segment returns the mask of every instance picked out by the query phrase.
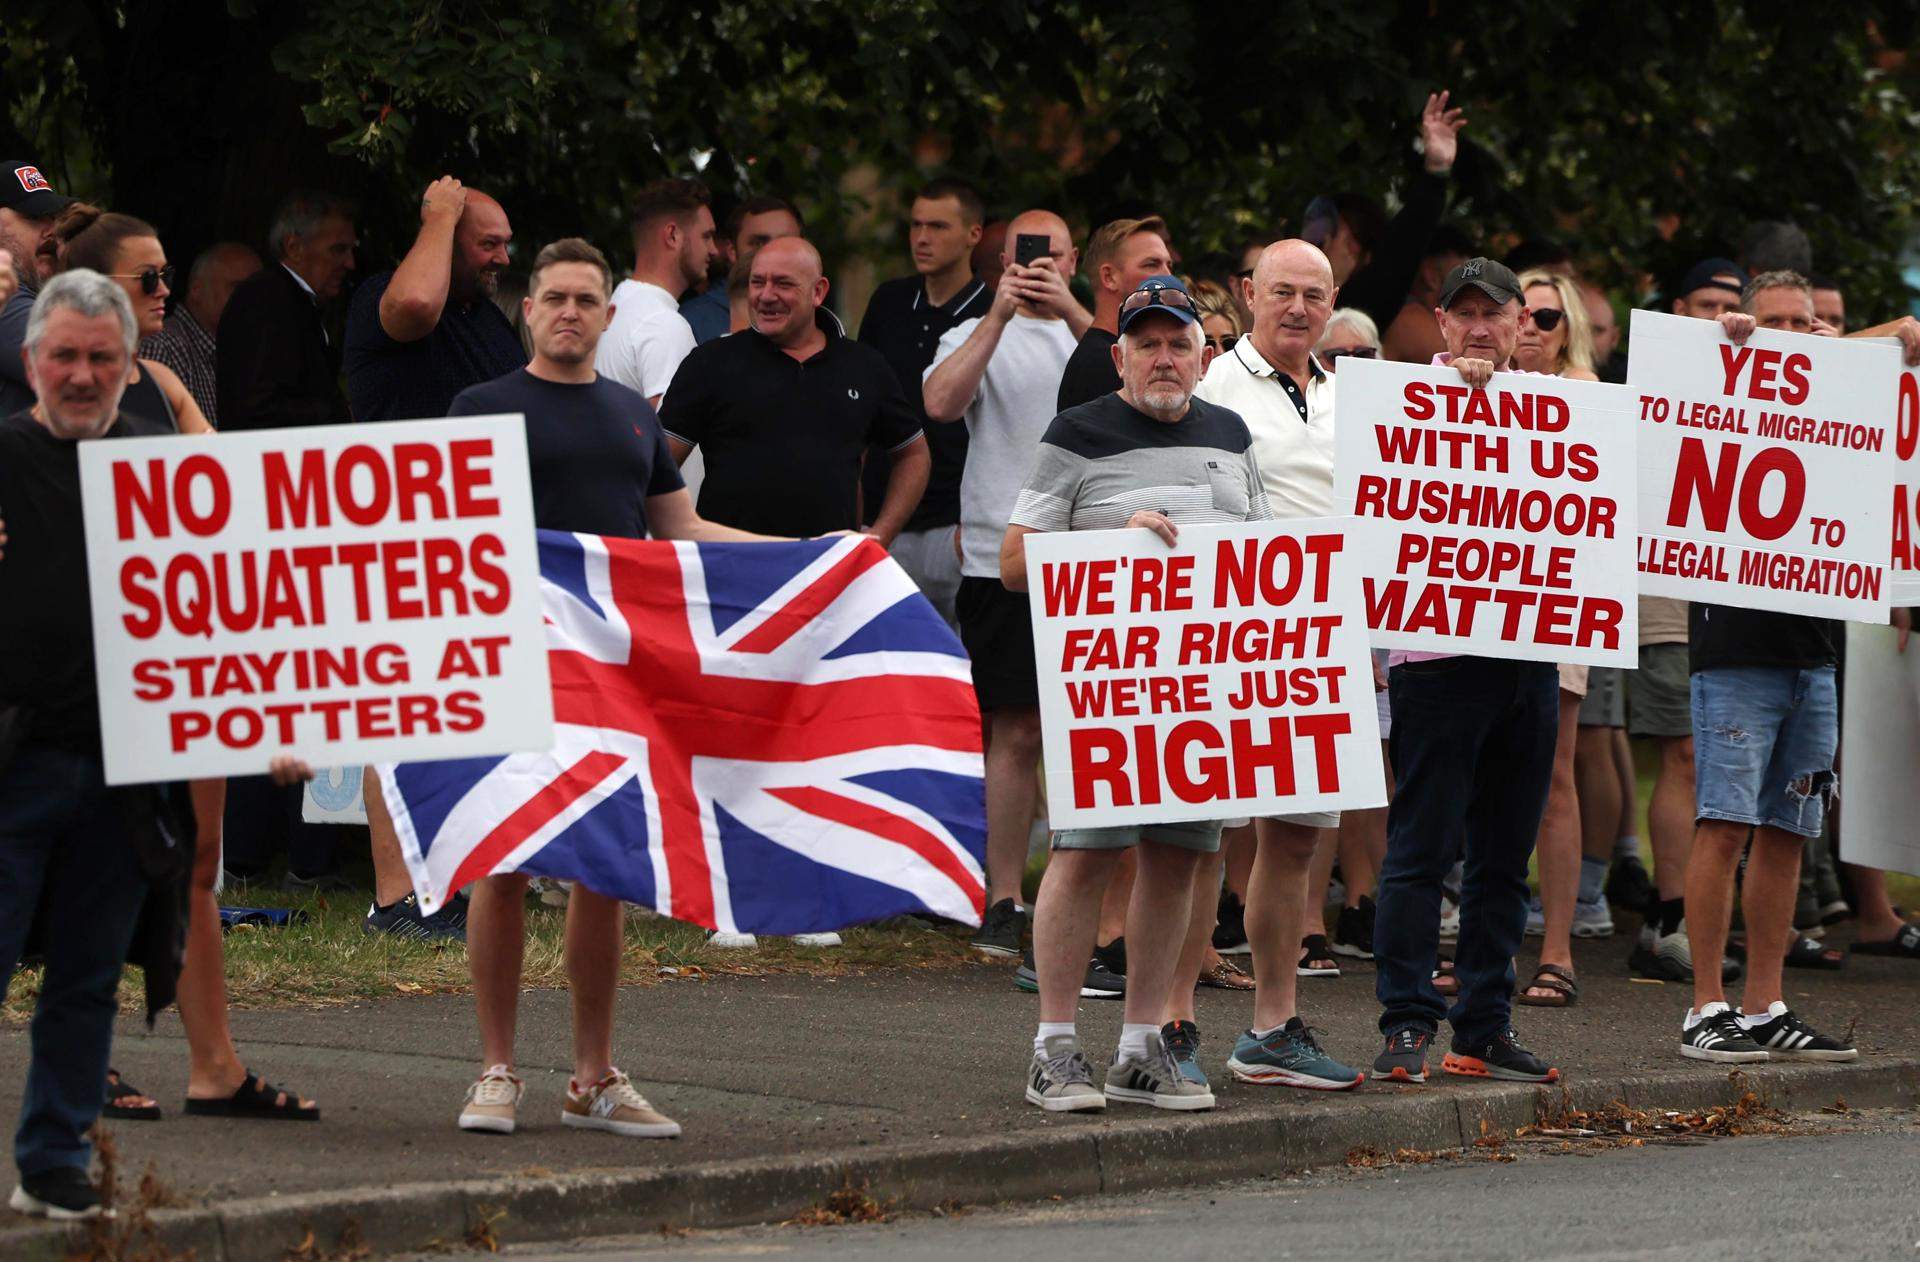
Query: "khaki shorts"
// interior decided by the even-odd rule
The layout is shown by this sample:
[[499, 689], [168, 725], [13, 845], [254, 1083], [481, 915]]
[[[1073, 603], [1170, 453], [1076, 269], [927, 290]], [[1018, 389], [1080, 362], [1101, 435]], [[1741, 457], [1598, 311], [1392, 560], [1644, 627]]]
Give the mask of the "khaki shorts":
[[1629, 734], [1635, 737], [1673, 738], [1693, 735], [1688, 645], [1671, 643], [1641, 646], [1639, 653], [1639, 668], [1625, 673], [1625, 697]]

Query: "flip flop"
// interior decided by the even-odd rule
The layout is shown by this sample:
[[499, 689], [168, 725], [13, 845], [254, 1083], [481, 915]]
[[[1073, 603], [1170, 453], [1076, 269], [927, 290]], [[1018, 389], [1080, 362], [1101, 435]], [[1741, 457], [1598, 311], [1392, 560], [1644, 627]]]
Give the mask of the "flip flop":
[[[1525, 1005], [1552, 1008], [1566, 1008], [1574, 1005], [1578, 1001], [1579, 989], [1573, 971], [1569, 968], [1543, 963], [1538, 967], [1532, 980], [1515, 996], [1516, 1002]], [[1536, 989], [1552, 992], [1548, 997], [1529, 996], [1527, 992]]]
[[1877, 941], [1856, 941], [1850, 948], [1852, 953], [1857, 955], [1920, 959], [1920, 925], [1906, 924], [1892, 939]]
[[101, 1116], [122, 1120], [159, 1120], [162, 1114], [158, 1104], [132, 1105], [122, 1102], [132, 1100], [149, 1099], [145, 1093], [122, 1078], [117, 1070], [109, 1068], [107, 1072], [105, 1099]]
[[1804, 935], [1800, 935], [1786, 953], [1785, 965], [1790, 967], [1828, 971], [1841, 970], [1844, 966], [1846, 955], [1836, 948], [1826, 947]]
[[183, 1112], [191, 1115], [282, 1120], [317, 1121], [320, 1117], [319, 1106], [302, 1106], [298, 1094], [265, 1082], [248, 1070], [244, 1081], [231, 1096], [217, 1099], [187, 1097]]

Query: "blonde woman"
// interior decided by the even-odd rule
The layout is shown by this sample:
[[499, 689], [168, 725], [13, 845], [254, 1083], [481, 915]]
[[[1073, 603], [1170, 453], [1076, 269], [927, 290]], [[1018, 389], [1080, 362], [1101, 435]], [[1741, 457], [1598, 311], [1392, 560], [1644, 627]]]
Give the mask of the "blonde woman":
[[1559, 376], [1575, 380], [1596, 380], [1592, 332], [1584, 301], [1574, 280], [1536, 268], [1520, 275], [1523, 302], [1529, 315], [1521, 323], [1513, 364], [1521, 371]]
[[1188, 282], [1188, 289], [1200, 321], [1206, 344], [1219, 354], [1229, 351], [1244, 332], [1240, 311], [1227, 288], [1212, 280], [1193, 280]]

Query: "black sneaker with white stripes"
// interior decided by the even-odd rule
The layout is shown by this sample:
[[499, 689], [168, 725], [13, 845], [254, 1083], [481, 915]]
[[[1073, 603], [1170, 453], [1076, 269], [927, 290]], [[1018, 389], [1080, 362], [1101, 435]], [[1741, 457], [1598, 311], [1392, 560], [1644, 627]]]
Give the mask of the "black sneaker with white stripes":
[[1858, 1058], [1857, 1047], [1820, 1033], [1791, 1013], [1783, 1002], [1775, 1001], [1764, 1015], [1758, 1017], [1742, 1014], [1738, 1020], [1750, 1038], [1775, 1058], [1828, 1061], [1852, 1061]]
[[1692, 1059], [1724, 1063], [1749, 1063], [1769, 1060], [1769, 1052], [1753, 1039], [1742, 1025], [1737, 1014], [1724, 1002], [1710, 1003], [1697, 1013], [1690, 1011], [1683, 1028], [1680, 1050], [1682, 1055]]

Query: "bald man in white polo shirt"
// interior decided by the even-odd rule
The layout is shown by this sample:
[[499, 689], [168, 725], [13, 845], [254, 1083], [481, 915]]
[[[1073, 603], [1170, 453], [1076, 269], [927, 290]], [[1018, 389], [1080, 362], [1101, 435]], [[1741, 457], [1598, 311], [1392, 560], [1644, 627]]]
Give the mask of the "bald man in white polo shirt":
[[[1298, 239], [1275, 242], [1262, 253], [1244, 287], [1254, 318], [1253, 331], [1212, 361], [1194, 396], [1237, 412], [1247, 423], [1273, 517], [1283, 519], [1333, 514], [1334, 380], [1310, 353], [1324, 331], [1338, 292], [1327, 256], [1310, 243]], [[1339, 972], [1329, 958], [1318, 914], [1320, 893], [1326, 886], [1339, 813], [1318, 812], [1257, 820], [1257, 849], [1246, 901], [1246, 926], [1257, 982], [1256, 1029], [1294, 1015], [1296, 977], [1312, 965]], [[1320, 938], [1302, 958], [1302, 940], [1308, 934]], [[1316, 850], [1324, 849], [1324, 861], [1315, 865]]]

